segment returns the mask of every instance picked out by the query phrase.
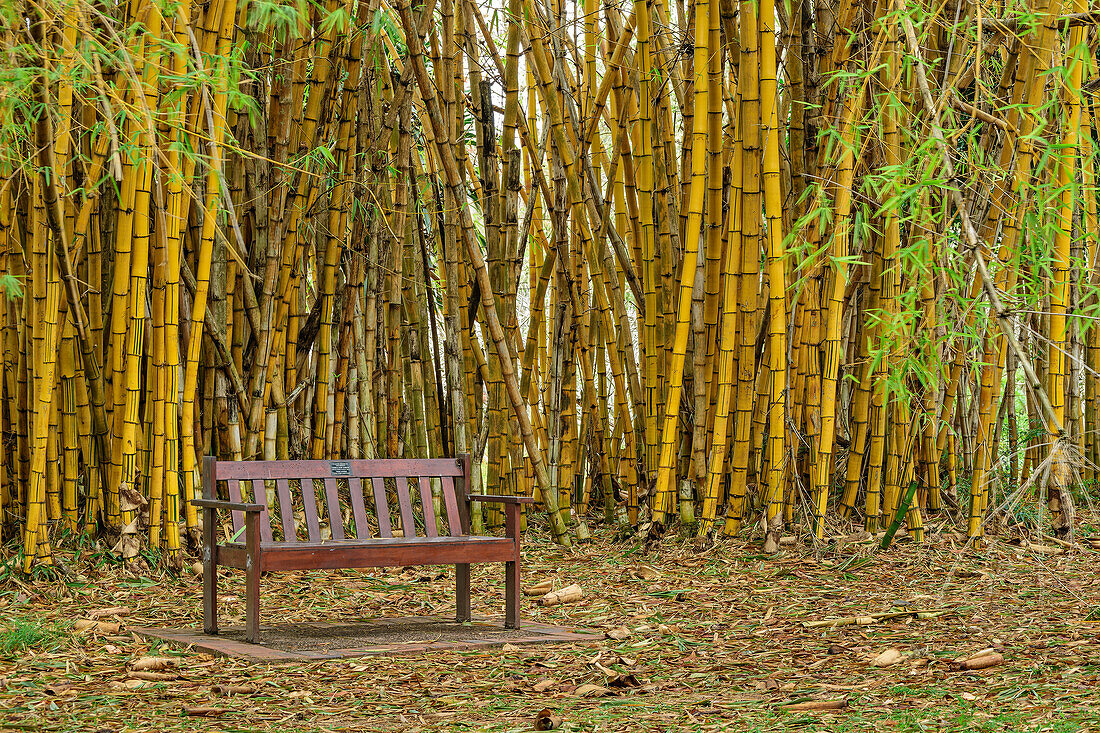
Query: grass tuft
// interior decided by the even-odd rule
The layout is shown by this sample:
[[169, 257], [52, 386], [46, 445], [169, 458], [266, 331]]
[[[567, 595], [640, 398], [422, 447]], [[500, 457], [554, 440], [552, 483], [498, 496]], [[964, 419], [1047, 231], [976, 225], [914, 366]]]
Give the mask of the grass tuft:
[[54, 624], [44, 624], [40, 622], [16, 619], [10, 628], [0, 630], [0, 657], [12, 657], [19, 653], [32, 648], [50, 648], [55, 646], [60, 642], [61, 634], [60, 629]]

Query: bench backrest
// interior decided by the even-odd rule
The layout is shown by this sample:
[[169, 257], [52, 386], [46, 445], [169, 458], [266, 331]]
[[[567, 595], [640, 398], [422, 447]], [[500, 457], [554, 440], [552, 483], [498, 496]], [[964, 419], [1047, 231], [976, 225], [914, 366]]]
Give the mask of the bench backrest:
[[[470, 534], [465, 496], [469, 485], [469, 458], [463, 455], [457, 458], [413, 459], [266, 461], [217, 461], [208, 457], [204, 463], [204, 497], [257, 503], [265, 506], [259, 521], [261, 543], [282, 542], [316, 542], [401, 537], [452, 537]], [[244, 512], [232, 511], [233, 535], [243, 541]]]

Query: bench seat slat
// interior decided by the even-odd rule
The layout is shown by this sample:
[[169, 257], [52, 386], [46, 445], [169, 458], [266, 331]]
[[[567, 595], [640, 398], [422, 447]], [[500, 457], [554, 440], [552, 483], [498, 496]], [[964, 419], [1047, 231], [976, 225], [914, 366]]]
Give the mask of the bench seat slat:
[[[428, 565], [511, 561], [515, 559], [515, 548], [512, 540], [505, 537], [462, 536], [458, 537], [373, 539], [363, 543], [348, 540], [339, 542], [313, 543], [275, 543], [261, 548], [260, 565], [263, 571], [284, 570], [359, 568], [374, 567], [400, 567], [406, 565]], [[244, 542], [219, 545], [218, 564], [243, 569], [246, 557]]]
[[419, 478], [419, 487], [425, 527], [425, 535], [430, 538], [438, 536], [437, 524], [431, 487], [430, 478], [423, 476]]
[[371, 478], [377, 516], [379, 524], [379, 530], [381, 538], [392, 538], [392, 527], [387, 499], [385, 490], [384, 479], [380, 477]]

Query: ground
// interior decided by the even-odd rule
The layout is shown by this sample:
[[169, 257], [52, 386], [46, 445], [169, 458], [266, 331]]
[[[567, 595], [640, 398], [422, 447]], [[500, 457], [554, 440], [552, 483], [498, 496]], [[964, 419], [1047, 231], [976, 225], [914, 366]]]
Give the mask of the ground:
[[[199, 626], [201, 579], [193, 574], [136, 573], [89, 549], [70, 555], [67, 578], [33, 580], [0, 570], [0, 731], [261, 731], [530, 731], [539, 713], [571, 731], [759, 730], [884, 731], [1100, 731], [1100, 648], [1096, 552], [1087, 547], [1063, 553], [1051, 545], [1025, 550], [998, 540], [975, 552], [952, 534], [939, 534], [922, 546], [903, 541], [884, 552], [854, 536], [818, 550], [785, 544], [777, 557], [761, 556], [758, 540], [728, 542], [697, 553], [690, 542], [669, 536], [656, 552], [597, 533], [595, 542], [564, 551], [531, 532], [524, 551], [524, 584], [551, 579], [557, 588], [578, 582], [586, 594], [581, 602], [544, 608], [525, 604], [527, 620], [600, 630], [600, 642], [586, 645], [525, 646], [289, 665], [265, 665], [192, 654], [137, 639], [127, 626]], [[450, 613], [454, 572], [399, 570], [284, 574], [263, 579], [264, 620], [312, 621]], [[482, 566], [474, 575], [475, 615], [500, 616], [504, 593], [500, 566]], [[133, 662], [149, 655], [178, 657], [178, 667], [165, 682], [133, 679]], [[872, 623], [806, 629], [804, 622], [905, 610], [917, 612]], [[226, 576], [223, 599], [230, 622], [244, 612], [238, 575]], [[1004, 661], [979, 671], [962, 671], [958, 661], [992, 646]], [[101, 620], [121, 623], [121, 630], [74, 629], [74, 622], [113, 607]], [[893, 648], [902, 658], [890, 666], [874, 666], [872, 660]]]

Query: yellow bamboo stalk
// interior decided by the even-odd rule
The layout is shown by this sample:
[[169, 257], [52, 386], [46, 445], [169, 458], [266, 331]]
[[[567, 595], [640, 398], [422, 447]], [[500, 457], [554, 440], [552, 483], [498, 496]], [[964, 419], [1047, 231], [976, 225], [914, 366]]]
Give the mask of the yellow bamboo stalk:
[[[672, 344], [669, 369], [666, 376], [668, 391], [665, 403], [655, 490], [656, 498], [653, 515], [653, 522], [659, 526], [664, 524], [672, 507], [675, 488], [674, 463], [675, 451], [679, 443], [678, 424], [684, 373], [684, 364], [690, 327], [692, 293], [696, 275], [700, 239], [705, 235], [701, 230], [707, 189], [707, 146], [709, 119], [705, 114], [695, 114], [692, 135], [694, 139], [691, 160], [691, 183], [684, 251], [681, 268], [675, 337]], [[697, 0], [694, 73], [695, 105], [697, 110], [707, 110], [710, 88], [708, 84], [710, 31], [710, 0]]]

